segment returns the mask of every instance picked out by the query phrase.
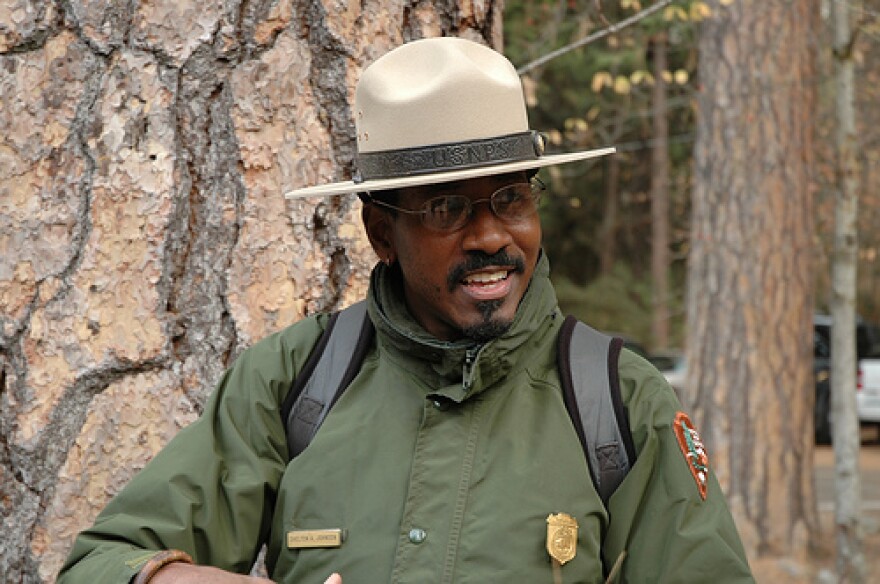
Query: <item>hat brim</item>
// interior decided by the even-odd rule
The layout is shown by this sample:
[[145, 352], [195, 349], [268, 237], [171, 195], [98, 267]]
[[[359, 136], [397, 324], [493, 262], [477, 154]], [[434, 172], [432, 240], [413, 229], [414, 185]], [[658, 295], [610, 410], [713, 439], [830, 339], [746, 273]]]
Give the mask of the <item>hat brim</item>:
[[369, 180], [358, 183], [347, 181], [296, 189], [285, 194], [285, 199], [326, 196], [402, 188], [436, 184], [516, 172], [600, 157], [615, 153], [616, 149], [611, 147], [572, 153], [545, 155], [535, 159], [474, 168], [386, 179]]

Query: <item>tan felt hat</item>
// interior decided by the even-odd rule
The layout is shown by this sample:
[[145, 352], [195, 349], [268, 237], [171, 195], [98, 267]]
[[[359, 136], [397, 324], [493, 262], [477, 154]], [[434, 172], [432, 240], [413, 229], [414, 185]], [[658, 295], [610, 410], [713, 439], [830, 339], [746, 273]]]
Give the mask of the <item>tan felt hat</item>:
[[614, 148], [550, 155], [544, 154], [544, 139], [529, 127], [521, 82], [512, 64], [501, 54], [478, 43], [454, 37], [415, 40], [392, 50], [365, 69], [356, 89], [354, 110], [357, 135], [357, 153], [353, 180], [298, 189], [285, 194], [288, 198], [332, 195], [434, 184], [526, 170], [613, 154]]

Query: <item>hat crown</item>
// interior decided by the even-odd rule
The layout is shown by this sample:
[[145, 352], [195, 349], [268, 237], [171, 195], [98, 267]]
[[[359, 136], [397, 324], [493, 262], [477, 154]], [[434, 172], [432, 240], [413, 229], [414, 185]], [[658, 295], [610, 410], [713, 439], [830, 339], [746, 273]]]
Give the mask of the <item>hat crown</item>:
[[389, 52], [365, 69], [355, 91], [354, 113], [358, 150], [352, 170], [352, 180], [299, 188], [285, 194], [289, 198], [415, 187], [530, 170], [611, 154], [614, 148], [546, 155], [543, 138], [529, 129], [522, 85], [514, 67], [503, 55], [478, 43], [454, 37], [440, 37], [410, 42]]
[[504, 56], [489, 48], [474, 42], [454, 37], [442, 37], [419, 40], [403, 45], [380, 58], [364, 71], [355, 93], [355, 117], [358, 151], [362, 153], [377, 152], [500, 137], [529, 131], [528, 122], [521, 82], [513, 66]]

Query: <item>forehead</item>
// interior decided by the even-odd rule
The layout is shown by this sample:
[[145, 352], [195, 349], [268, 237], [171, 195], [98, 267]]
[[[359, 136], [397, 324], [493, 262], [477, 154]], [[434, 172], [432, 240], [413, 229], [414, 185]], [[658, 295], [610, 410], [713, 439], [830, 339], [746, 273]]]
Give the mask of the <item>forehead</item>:
[[415, 202], [427, 200], [435, 197], [447, 195], [462, 195], [477, 199], [488, 197], [498, 189], [510, 184], [528, 182], [528, 175], [524, 172], [489, 176], [466, 180], [400, 189], [399, 192], [401, 200]]

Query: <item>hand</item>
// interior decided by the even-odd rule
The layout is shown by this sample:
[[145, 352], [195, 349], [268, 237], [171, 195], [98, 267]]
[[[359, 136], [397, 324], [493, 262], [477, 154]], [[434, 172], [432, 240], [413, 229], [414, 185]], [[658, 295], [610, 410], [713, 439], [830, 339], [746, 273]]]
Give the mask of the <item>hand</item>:
[[342, 579], [340, 575], [336, 573], [334, 573], [326, 580], [324, 584], [342, 584]]
[[[224, 571], [214, 567], [189, 564], [181, 562], [174, 562], [160, 568], [150, 580], [150, 584], [196, 584], [208, 582], [212, 584], [272, 584], [272, 581], [264, 578], [245, 576]], [[332, 584], [342, 584], [340, 580]]]

